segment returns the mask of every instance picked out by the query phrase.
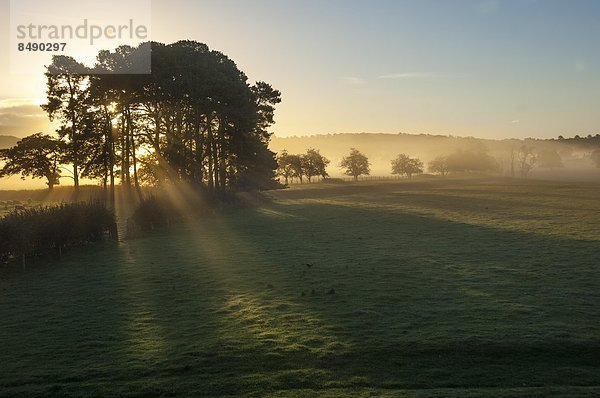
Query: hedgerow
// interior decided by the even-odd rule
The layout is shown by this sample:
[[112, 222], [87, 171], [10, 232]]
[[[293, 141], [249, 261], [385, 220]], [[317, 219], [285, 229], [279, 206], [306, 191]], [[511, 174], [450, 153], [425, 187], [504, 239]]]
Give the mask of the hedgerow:
[[24, 261], [27, 256], [44, 254], [56, 249], [59, 253], [66, 247], [96, 241], [107, 235], [117, 239], [117, 232], [114, 212], [99, 203], [66, 203], [50, 207], [27, 208], [15, 211], [0, 219], [0, 259], [4, 262], [14, 259], [20, 259]]

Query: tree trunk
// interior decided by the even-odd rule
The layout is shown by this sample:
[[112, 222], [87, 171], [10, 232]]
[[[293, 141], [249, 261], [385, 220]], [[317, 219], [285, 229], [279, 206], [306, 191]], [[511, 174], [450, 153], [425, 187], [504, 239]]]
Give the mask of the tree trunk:
[[109, 121], [109, 129], [108, 133], [109, 147], [109, 169], [110, 191], [110, 205], [114, 210], [115, 204], [115, 178], [114, 174], [115, 156], [115, 151], [113, 131], [112, 122]]
[[208, 187], [210, 192], [214, 191], [213, 166], [213, 159], [214, 155], [213, 150], [213, 145], [212, 122], [212, 117], [209, 112], [206, 117], [207, 133], [207, 138], [206, 149], [208, 153]]
[[79, 185], [78, 166], [78, 162], [76, 158], [77, 155], [76, 154], [73, 163], [73, 174], [75, 190], [78, 191], [79, 189]]

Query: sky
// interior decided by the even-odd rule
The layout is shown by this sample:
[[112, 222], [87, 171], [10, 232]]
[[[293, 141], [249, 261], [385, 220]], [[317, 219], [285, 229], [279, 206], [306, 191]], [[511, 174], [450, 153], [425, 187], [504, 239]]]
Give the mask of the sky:
[[[281, 91], [283, 101], [277, 108], [273, 131], [279, 136], [357, 132], [447, 134], [488, 138], [547, 138], [600, 132], [600, 52], [597, 45], [600, 34], [600, 1], [594, 0], [191, 0], [153, 0], [151, 6], [151, 40], [168, 43], [183, 39], [201, 41], [231, 57], [251, 81], [265, 80]], [[24, 135], [38, 131], [50, 132], [52, 128], [38, 106], [44, 99], [45, 81], [41, 64], [38, 73], [14, 74], [8, 58], [11, 41], [9, 0], [0, 0], [0, 53], [4, 54], [0, 66], [0, 134]], [[113, 10], [103, 1], [84, 1], [89, 12]]]

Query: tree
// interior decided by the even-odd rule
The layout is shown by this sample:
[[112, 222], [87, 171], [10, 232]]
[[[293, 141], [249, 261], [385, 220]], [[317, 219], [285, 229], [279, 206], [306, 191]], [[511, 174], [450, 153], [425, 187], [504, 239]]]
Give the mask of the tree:
[[47, 79], [47, 103], [41, 106], [47, 113], [50, 119], [60, 121], [59, 135], [67, 141], [65, 160], [71, 162], [73, 166], [73, 175], [75, 190], [79, 188], [80, 165], [84, 162], [86, 152], [82, 147], [85, 140], [84, 133], [90, 117], [89, 104], [87, 100], [88, 94], [87, 71], [85, 67], [69, 56], [54, 56], [45, 74]]
[[[56, 56], [46, 72], [48, 101], [43, 107], [51, 118], [60, 122], [59, 134], [68, 147], [66, 161], [72, 162], [76, 187], [81, 176], [102, 180], [105, 188], [110, 180], [111, 192], [117, 177], [123, 186], [139, 188], [140, 180], [139, 171], [143, 168], [145, 183], [155, 181], [152, 175], [175, 182], [182, 180], [218, 196], [231, 189], [264, 189], [277, 186], [274, 178], [277, 165], [275, 154], [267, 148], [271, 135], [268, 129], [274, 122], [275, 105], [281, 101], [281, 93], [264, 82], [249, 83], [245, 74], [223, 53], [209, 49], [205, 44], [192, 41], [180, 41], [170, 44], [147, 42], [136, 47], [121, 46], [112, 51], [99, 51], [94, 68], [86, 68], [70, 57]], [[149, 52], [152, 64], [151, 73], [139, 74], [144, 68], [143, 61]], [[142, 153], [153, 153], [152, 159], [142, 158]]]
[[560, 155], [556, 150], [550, 149], [546, 149], [540, 151], [537, 156], [537, 165], [542, 168], [547, 168], [551, 169], [558, 168], [564, 168], [564, 163], [563, 165], [562, 159]]
[[411, 158], [405, 154], [399, 154], [396, 159], [391, 160], [392, 168], [392, 174], [405, 175], [410, 179], [413, 174], [419, 174], [423, 172], [423, 162], [416, 158]]
[[517, 158], [520, 176], [524, 178], [528, 176], [529, 172], [533, 169], [537, 161], [537, 158], [533, 152], [533, 148], [524, 144], [520, 148], [517, 154]]
[[352, 147], [349, 155], [344, 157], [343, 158], [340, 164], [341, 168], [345, 169], [345, 174], [353, 177], [356, 182], [360, 175], [370, 175], [370, 164], [367, 157], [358, 150]]
[[303, 156], [299, 155], [289, 155], [290, 169], [291, 167], [292, 173], [292, 177], [294, 178], [298, 178], [301, 184], [302, 182], [303, 184], [304, 168], [304, 163]]
[[283, 177], [286, 185], [289, 183], [289, 179], [294, 176], [294, 168], [292, 163], [293, 159], [293, 155], [288, 154], [287, 150], [283, 150], [277, 157], [278, 168], [277, 169], [277, 175]]
[[310, 183], [313, 176], [320, 176], [324, 178], [328, 176], [328, 173], [326, 172], [326, 168], [330, 161], [319, 153], [319, 151], [312, 148], [308, 149], [306, 154], [302, 156], [304, 173], [307, 177]]
[[4, 176], [21, 174], [22, 180], [26, 177], [39, 178], [46, 178], [49, 190], [52, 190], [54, 186], [59, 184], [60, 173], [59, 166], [64, 155], [65, 145], [60, 141], [48, 135], [38, 133], [21, 139], [15, 146], [11, 148], [0, 150], [0, 158], [6, 162], [0, 172], [0, 177]]
[[446, 160], [449, 172], [486, 172], [494, 170], [498, 167], [496, 160], [492, 156], [488, 155], [485, 148], [471, 148], [467, 149], [460, 149], [447, 156]]
[[447, 175], [449, 171], [448, 160], [447, 162], [447, 157], [443, 156], [439, 156], [429, 162], [428, 168], [430, 172], [435, 173], [437, 173], [443, 176]]

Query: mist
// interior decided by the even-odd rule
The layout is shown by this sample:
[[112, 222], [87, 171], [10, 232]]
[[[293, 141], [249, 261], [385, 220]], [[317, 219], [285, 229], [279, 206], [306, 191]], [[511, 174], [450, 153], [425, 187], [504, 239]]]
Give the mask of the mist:
[[511, 151], [516, 151], [523, 145], [532, 148], [534, 155], [546, 151], [556, 151], [560, 156], [564, 167], [549, 168], [539, 164], [535, 165], [528, 175], [529, 178], [564, 181], [600, 181], [600, 169], [596, 168], [589, 155], [596, 148], [572, 140], [514, 139], [505, 139], [499, 140], [424, 134], [391, 134], [347, 133], [338, 134], [283, 137], [273, 136], [270, 146], [271, 151], [280, 152], [285, 149], [291, 154], [300, 154], [311, 148], [318, 149], [322, 155], [331, 161], [327, 168], [329, 175], [334, 178], [346, 176], [339, 165], [342, 158], [347, 155], [351, 148], [357, 148], [368, 157], [371, 164], [371, 176], [391, 176], [391, 160], [401, 153], [418, 158], [425, 164], [425, 172], [427, 172], [427, 164], [438, 156], [447, 156], [458, 151], [472, 150], [483, 151], [495, 159], [497, 167], [491, 174], [511, 177], [510, 163]]

